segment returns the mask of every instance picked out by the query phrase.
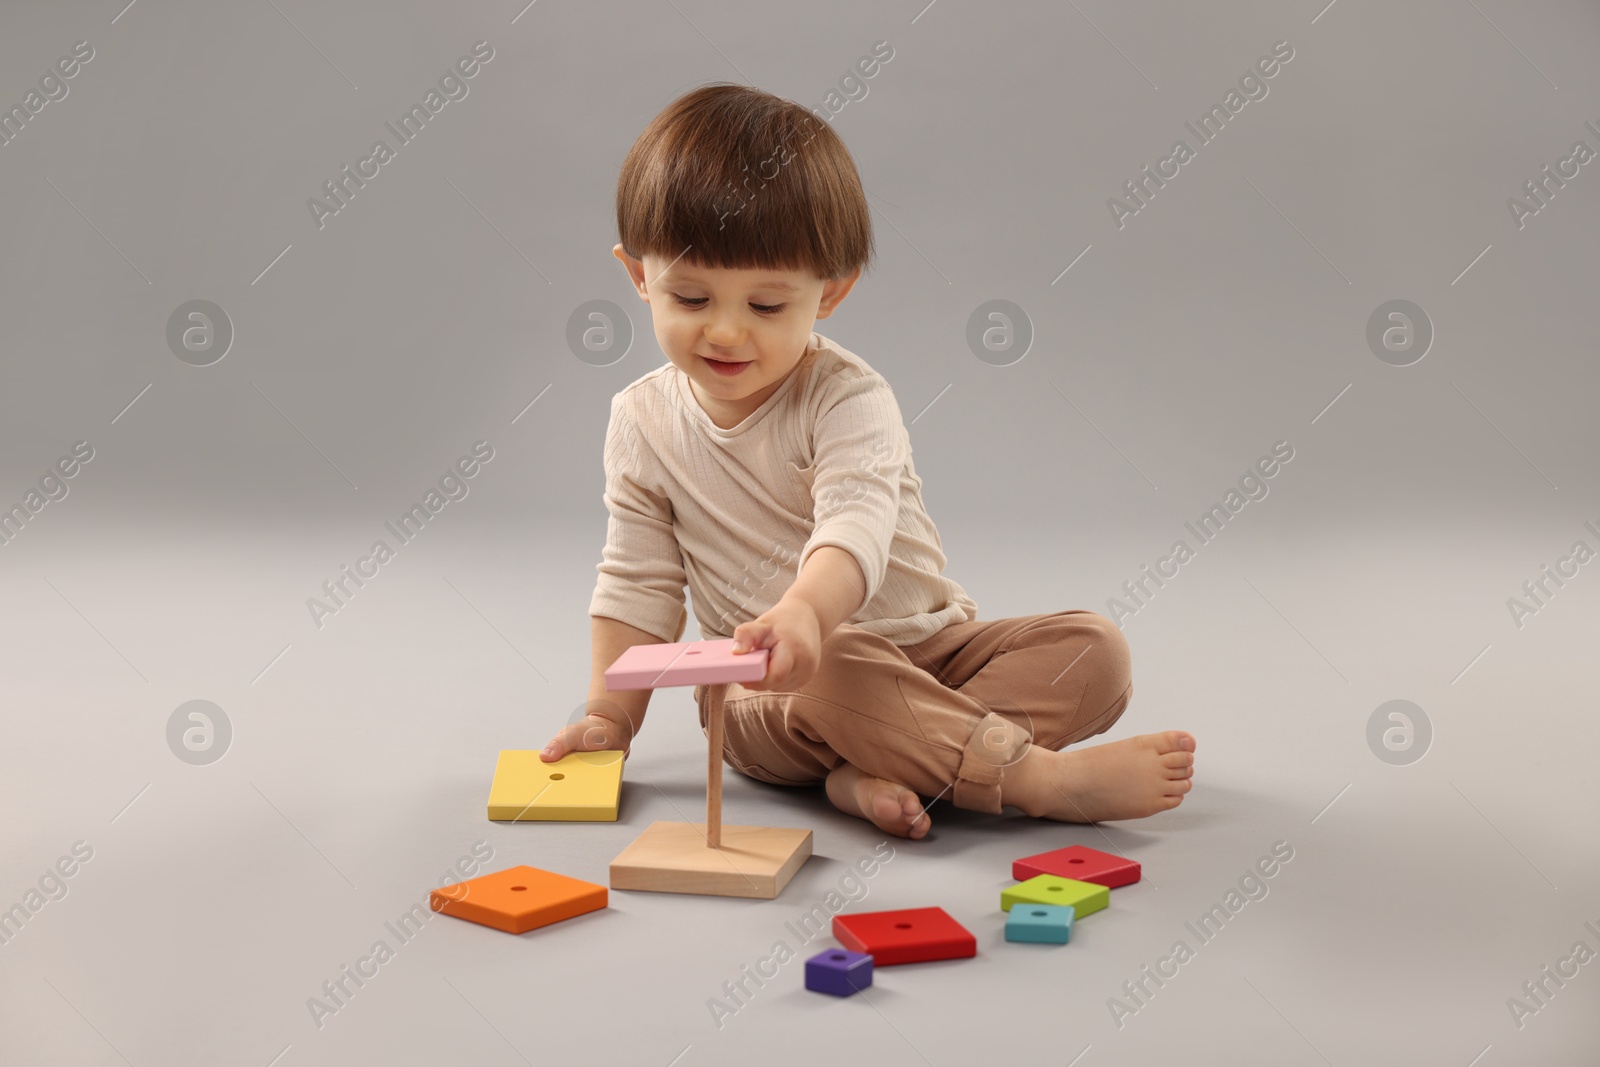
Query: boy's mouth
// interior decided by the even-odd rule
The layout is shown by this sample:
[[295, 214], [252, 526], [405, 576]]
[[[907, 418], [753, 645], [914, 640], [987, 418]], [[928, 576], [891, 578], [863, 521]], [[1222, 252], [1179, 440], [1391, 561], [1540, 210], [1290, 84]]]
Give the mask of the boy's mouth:
[[748, 362], [723, 361], [706, 357], [699, 357], [717, 373], [723, 376], [734, 376], [740, 373], [747, 366]]

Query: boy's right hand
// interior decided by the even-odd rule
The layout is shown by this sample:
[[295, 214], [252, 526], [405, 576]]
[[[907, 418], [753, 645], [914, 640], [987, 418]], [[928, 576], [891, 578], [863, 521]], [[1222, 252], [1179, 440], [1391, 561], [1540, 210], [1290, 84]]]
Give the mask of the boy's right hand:
[[590, 712], [582, 718], [563, 727], [540, 753], [542, 762], [554, 762], [575, 751], [621, 750], [627, 756], [631, 744], [632, 728], [627, 719], [619, 715], [615, 718], [606, 716], [605, 709], [601, 708]]

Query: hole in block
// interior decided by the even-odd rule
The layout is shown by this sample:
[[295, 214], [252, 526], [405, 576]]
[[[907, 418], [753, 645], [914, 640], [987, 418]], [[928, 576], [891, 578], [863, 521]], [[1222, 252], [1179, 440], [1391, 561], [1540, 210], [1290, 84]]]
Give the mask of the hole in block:
[[518, 885], [509, 887], [513, 891], [524, 891], [528, 888], [525, 886]]
[[549, 776], [553, 780], [561, 780], [565, 777], [564, 773], [553, 773]]
[[1069, 863], [1074, 864], [1082, 864], [1086, 862], [1084, 859], [1076, 857], [1069, 859]]
[[894, 924], [896, 929], [912, 929], [912, 924], [903, 922]]
[[1058, 892], [1062, 891], [1064, 887], [1060, 886], [1052, 885], [1047, 887], [1048, 891], [1054, 892]]
[[1046, 917], [1048, 913], [1044, 911], [1036, 910], [1031, 913], [1033, 917], [1040, 918]]
[[843, 961], [847, 959], [847, 956], [843, 953], [836, 953], [838, 952], [830, 954], [830, 959], [837, 961]]

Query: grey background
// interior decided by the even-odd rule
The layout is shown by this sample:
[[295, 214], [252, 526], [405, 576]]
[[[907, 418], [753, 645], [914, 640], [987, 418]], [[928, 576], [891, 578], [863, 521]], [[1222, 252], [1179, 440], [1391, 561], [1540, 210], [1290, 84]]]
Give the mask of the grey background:
[[[1519, 1028], [1506, 1001], [1600, 926], [1592, 656], [1600, 583], [1592, 563], [1518, 629], [1505, 601], [1600, 522], [1594, 419], [1597, 163], [1587, 166], [1519, 231], [1505, 202], [1600, 122], [1599, 14], [1591, 3], [1487, 0], [1016, 4], [346, 4], [113, 2], [0, 6], [0, 103], [13, 104], [79, 39], [96, 57], [1, 151], [0, 502], [9, 507], [80, 439], [96, 456], [0, 555], [1, 907], [17, 903], [77, 840], [94, 855], [0, 952], [0, 1058], [9, 1063], [253, 1064], [630, 1062], [1075, 1063], [1588, 1064], [1600, 1049], [1600, 965], [1587, 965]], [[1198, 735], [1196, 788], [1179, 810], [1142, 822], [1076, 827], [934, 807], [931, 839], [901, 843], [854, 909], [942, 905], [979, 936], [976, 960], [882, 970], [870, 992], [841, 1002], [804, 992], [797, 958], [719, 1029], [707, 1007], [884, 836], [811, 795], [728, 776], [728, 821], [815, 829], [817, 855], [771, 903], [616, 892], [609, 910], [517, 938], [438, 917], [319, 1029], [305, 1004], [481, 840], [495, 856], [604, 883], [606, 863], [651, 820], [700, 817], [704, 744], [685, 691], [661, 693], [629, 763], [620, 823], [498, 826], [482, 816], [497, 749], [541, 746], [585, 695], [590, 591], [604, 533], [600, 451], [609, 396], [660, 362], [647, 314], [611, 255], [615, 169], [645, 122], [678, 93], [712, 80], [747, 81], [814, 107], [879, 39], [895, 56], [832, 121], [857, 157], [882, 258], [821, 331], [870, 361], [895, 387], [954, 576], [990, 618], [1105, 604], [1280, 439], [1296, 458], [1125, 627], [1135, 656], [1136, 697], [1110, 738], [1178, 726]], [[1005, 944], [997, 898], [1015, 857], [1075, 842], [1132, 854], [1147, 872], [1059, 948]], [[496, 450], [470, 489], [319, 630], [305, 604], [481, 438]], [[496, 52], [469, 87], [320, 231], [305, 204], [480, 39]], [[1105, 205], [1281, 39], [1296, 54], [1226, 129], [1119, 231]], [[1281, 839], [1295, 859], [1121, 1029], [1106, 1005]], [[595, 369], [566, 348], [568, 314], [594, 298], [625, 307], [637, 337], [626, 359]], [[1367, 316], [1394, 298], [1420, 304], [1436, 330], [1426, 359], [1393, 368], [1366, 348]], [[1022, 306], [1036, 334], [1026, 359], [995, 368], [965, 347], [967, 317], [991, 298]], [[236, 330], [226, 358], [194, 368], [166, 348], [167, 317], [194, 298], [218, 303]], [[1423, 707], [1434, 735], [1424, 759], [1395, 767], [1367, 748], [1368, 717], [1394, 698]], [[224, 758], [194, 766], [167, 748], [168, 717], [197, 698], [216, 702], [233, 728]]]

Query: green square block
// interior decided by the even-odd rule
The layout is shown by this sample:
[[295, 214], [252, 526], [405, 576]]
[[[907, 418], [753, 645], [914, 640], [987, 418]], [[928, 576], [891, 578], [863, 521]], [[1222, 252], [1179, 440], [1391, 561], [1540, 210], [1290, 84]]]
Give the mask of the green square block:
[[1077, 919], [1107, 907], [1109, 903], [1110, 891], [1108, 887], [1047, 874], [1033, 877], [1001, 892], [1001, 910], [1010, 911], [1013, 905], [1019, 903], [1059, 905], [1073, 907]]
[[1005, 927], [1004, 936], [1007, 941], [1058, 944], [1068, 943], [1075, 915], [1074, 908], [1067, 906], [1022, 903], [1010, 910]]

